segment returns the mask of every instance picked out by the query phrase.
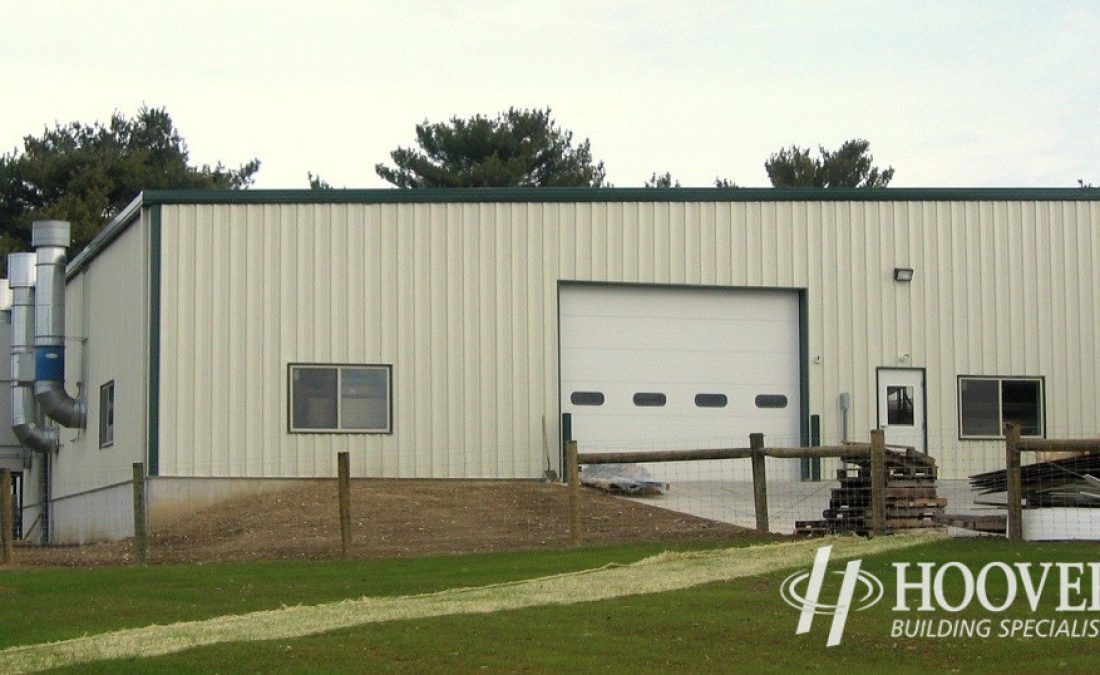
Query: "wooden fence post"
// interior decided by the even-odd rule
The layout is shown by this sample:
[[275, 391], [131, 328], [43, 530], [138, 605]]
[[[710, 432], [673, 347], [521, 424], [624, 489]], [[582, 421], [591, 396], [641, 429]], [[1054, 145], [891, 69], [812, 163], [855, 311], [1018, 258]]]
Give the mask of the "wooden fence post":
[[133, 553], [135, 562], [140, 565], [145, 565], [147, 561], [147, 524], [144, 465], [141, 461], [132, 464], [134, 524]]
[[567, 471], [569, 490], [569, 511], [570, 519], [569, 524], [571, 545], [578, 546], [582, 543], [582, 538], [580, 520], [580, 483], [578, 459], [578, 445], [576, 441], [570, 440], [566, 443], [567, 457]]
[[342, 557], [346, 559], [350, 556], [352, 538], [350, 506], [350, 461], [348, 452], [338, 452], [338, 476], [339, 510]]
[[8, 468], [0, 469], [0, 531], [0, 542], [2, 542], [2, 553], [0, 553], [0, 563], [7, 565], [12, 563], [14, 552], [14, 519], [12, 497], [12, 490], [11, 473]]
[[766, 478], [766, 458], [764, 454], [764, 433], [751, 433], [750, 440], [752, 469], [756, 523], [757, 532], [764, 533], [769, 533], [769, 521]]
[[1013, 541], [1023, 541], [1022, 524], [1022, 495], [1021, 472], [1021, 460], [1019, 451], [1017, 446], [1021, 435], [1019, 424], [1010, 422], [1005, 424], [1006, 470], [1007, 513], [1007, 537]]
[[884, 429], [875, 429], [870, 432], [871, 438], [870, 459], [871, 477], [870, 491], [871, 513], [871, 533], [875, 536], [880, 536], [886, 534], [885, 501], [886, 475]]

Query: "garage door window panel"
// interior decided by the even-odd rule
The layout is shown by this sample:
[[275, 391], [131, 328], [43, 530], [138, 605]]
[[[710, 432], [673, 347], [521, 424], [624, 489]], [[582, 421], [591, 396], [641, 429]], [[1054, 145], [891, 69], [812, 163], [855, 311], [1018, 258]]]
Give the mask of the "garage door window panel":
[[723, 408], [727, 406], [728, 402], [728, 397], [723, 394], [697, 394], [695, 397], [695, 406], [705, 408]]
[[664, 393], [648, 392], [635, 393], [632, 400], [636, 407], [661, 407], [665, 406], [667, 402], [667, 398]]
[[573, 405], [580, 406], [599, 406], [603, 405], [605, 401], [605, 397], [602, 392], [584, 391], [576, 391], [571, 394], [570, 401]]

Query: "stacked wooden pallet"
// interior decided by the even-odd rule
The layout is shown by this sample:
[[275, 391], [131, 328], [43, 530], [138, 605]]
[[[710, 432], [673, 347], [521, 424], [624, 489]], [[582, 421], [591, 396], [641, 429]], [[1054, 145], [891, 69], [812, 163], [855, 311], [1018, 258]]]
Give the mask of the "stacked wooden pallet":
[[[885, 453], [886, 482], [885, 491], [885, 525], [888, 532], [935, 527], [944, 510], [946, 499], [938, 497], [936, 491], [937, 468], [932, 457], [911, 449], [898, 450], [887, 449]], [[840, 533], [868, 534], [871, 529], [871, 470], [869, 456], [850, 456], [841, 459], [850, 466], [836, 470], [839, 487], [832, 489], [828, 508], [823, 512], [821, 520], [795, 521], [795, 534], [816, 535]]]
[[[1100, 454], [1085, 455], [1023, 465], [1020, 470], [1022, 494], [1027, 508], [1058, 507], [1081, 507], [1100, 508]], [[981, 495], [1006, 492], [1007, 488], [1006, 473], [1004, 469], [970, 476], [971, 488]], [[1002, 502], [978, 502], [983, 505], [1003, 507], [1007, 505]]]

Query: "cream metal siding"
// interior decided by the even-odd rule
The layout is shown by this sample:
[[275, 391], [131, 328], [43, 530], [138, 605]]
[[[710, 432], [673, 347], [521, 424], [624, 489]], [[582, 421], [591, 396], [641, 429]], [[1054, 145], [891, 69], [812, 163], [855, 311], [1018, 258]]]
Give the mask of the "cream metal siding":
[[[83, 270], [68, 281], [66, 289], [66, 389], [71, 393], [80, 391], [88, 403], [87, 428], [83, 430], [60, 428], [61, 449], [52, 460], [53, 541], [64, 544], [119, 538], [132, 535], [132, 488], [103, 488], [131, 480], [133, 462], [146, 462], [147, 420], [149, 295], [148, 290], [148, 232], [143, 215], [136, 222], [128, 227]], [[99, 448], [99, 387], [112, 379], [115, 383], [115, 421], [113, 445]]]
[[[1100, 333], [1100, 314], [1094, 306], [1100, 285], [1100, 202], [1064, 201], [762, 202], [673, 202], [164, 205], [160, 393], [160, 474], [168, 476], [333, 476], [337, 451], [350, 450], [356, 476], [537, 477], [545, 470], [544, 419], [553, 463], [557, 466], [558, 282], [570, 281], [807, 289], [810, 413], [822, 415], [823, 442], [839, 440], [839, 392], [852, 394], [849, 428], [860, 439], [876, 424], [875, 367], [921, 367], [927, 369], [928, 445], [949, 477], [997, 467], [1002, 450], [996, 442], [957, 441], [957, 375], [1044, 375], [1048, 436], [1094, 434], [1098, 423], [1096, 335]], [[287, 363], [392, 363], [394, 388], [393, 435], [288, 434]], [[892, 281], [894, 266], [915, 268], [912, 284]]]

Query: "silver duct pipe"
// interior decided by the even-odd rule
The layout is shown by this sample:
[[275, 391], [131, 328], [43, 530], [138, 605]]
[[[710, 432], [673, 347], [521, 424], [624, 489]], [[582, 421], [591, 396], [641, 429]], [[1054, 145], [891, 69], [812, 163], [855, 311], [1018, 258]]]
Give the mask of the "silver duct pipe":
[[35, 221], [32, 230], [32, 245], [36, 250], [37, 266], [35, 289], [35, 395], [43, 412], [65, 427], [83, 429], [86, 425], [86, 401], [69, 396], [65, 389], [65, 361], [64, 348], [65, 328], [65, 287], [66, 249], [70, 243], [70, 223], [65, 221]]
[[10, 313], [12, 302], [12, 293], [7, 279], [0, 279], [0, 314], [2, 314], [6, 323], [10, 325]]
[[9, 284], [12, 292], [11, 315], [12, 328], [11, 339], [11, 356], [12, 430], [20, 442], [35, 451], [47, 453], [56, 451], [59, 447], [58, 430], [42, 426], [34, 392], [35, 371], [34, 354], [34, 311], [35, 255], [31, 253], [16, 253], [8, 255]]

